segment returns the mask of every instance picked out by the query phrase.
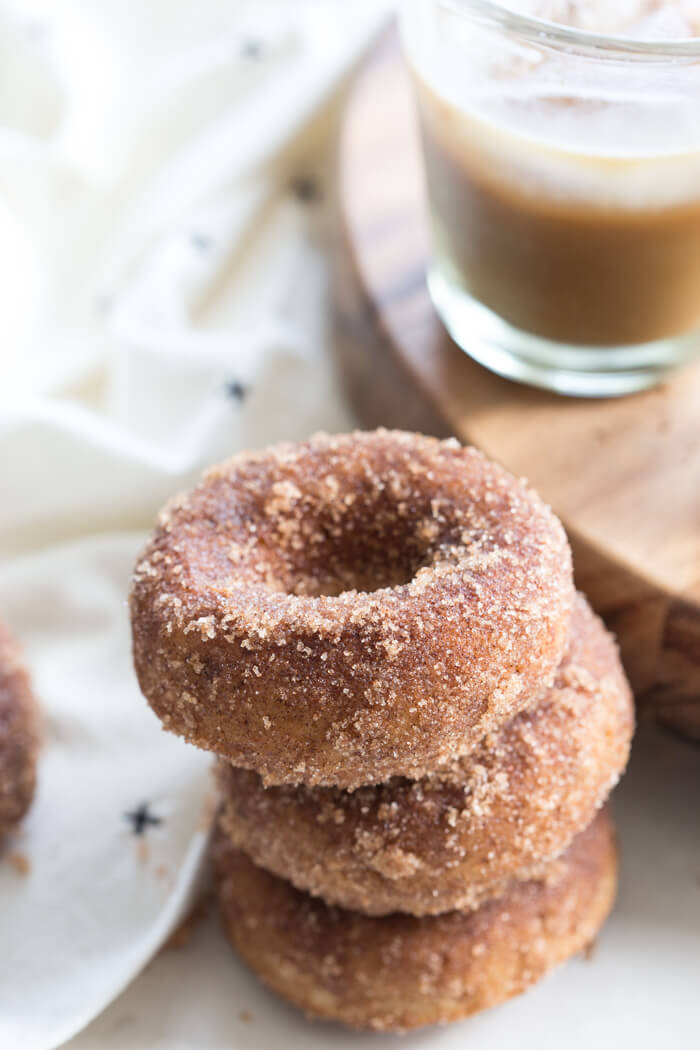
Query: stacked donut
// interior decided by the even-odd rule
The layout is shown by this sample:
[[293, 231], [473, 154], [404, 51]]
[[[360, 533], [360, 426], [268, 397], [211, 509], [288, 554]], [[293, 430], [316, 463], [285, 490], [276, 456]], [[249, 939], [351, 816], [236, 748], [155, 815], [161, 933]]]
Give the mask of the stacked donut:
[[242, 956], [267, 984], [311, 1014], [355, 1026], [398, 1031], [462, 1017], [519, 993], [557, 963], [590, 944], [611, 907], [617, 879], [613, 830], [604, 805], [627, 760], [633, 725], [631, 697], [613, 641], [574, 588], [569, 548], [561, 525], [533, 492], [472, 448], [402, 432], [379, 431], [307, 440], [237, 457], [207, 473], [201, 485], [168, 506], [135, 573], [131, 602], [135, 665], [143, 692], [167, 728], [217, 754], [221, 802], [214, 847], [220, 901], [228, 933]]

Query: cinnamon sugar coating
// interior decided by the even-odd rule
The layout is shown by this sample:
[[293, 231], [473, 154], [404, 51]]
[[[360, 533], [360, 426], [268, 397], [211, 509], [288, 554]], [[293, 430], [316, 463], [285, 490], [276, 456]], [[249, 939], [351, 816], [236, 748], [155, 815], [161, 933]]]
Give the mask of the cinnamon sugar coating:
[[589, 946], [610, 910], [615, 894], [617, 865], [613, 829], [605, 810], [539, 880], [512, 884], [503, 896], [469, 913], [455, 912], [420, 918], [398, 914], [375, 918], [331, 907], [257, 867], [219, 831], [214, 848], [220, 905], [228, 935], [244, 960], [265, 984], [315, 1017], [336, 1020], [353, 1027], [397, 1032], [459, 1019], [518, 995], [556, 965]]
[[134, 658], [141, 689], [166, 728], [262, 776], [265, 782], [354, 787], [399, 776], [417, 778], [474, 748], [485, 733], [526, 707], [550, 684], [566, 647], [573, 593], [570, 551], [561, 525], [533, 492], [474, 449], [413, 434], [380, 430], [334, 437], [318, 435], [306, 442], [240, 455], [209, 471], [200, 485], [168, 506], [135, 572], [131, 600]]
[[510, 880], [535, 876], [545, 863], [560, 855], [592, 820], [626, 766], [634, 723], [633, 700], [612, 638], [580, 595], [574, 609], [571, 641], [552, 688], [533, 709], [520, 713], [498, 732], [486, 736], [477, 749], [467, 757], [416, 782], [400, 779], [350, 792], [332, 788], [264, 787], [258, 776], [220, 761], [217, 768], [222, 806], [220, 821], [233, 844], [247, 853], [255, 863], [330, 903], [376, 916], [396, 911], [419, 915], [470, 909], [502, 894]]
[[19, 646], [5, 625], [0, 620], [0, 839], [20, 821], [30, 806], [35, 791], [37, 754], [39, 745], [39, 719], [38, 708], [31, 690], [28, 674], [21, 662]]

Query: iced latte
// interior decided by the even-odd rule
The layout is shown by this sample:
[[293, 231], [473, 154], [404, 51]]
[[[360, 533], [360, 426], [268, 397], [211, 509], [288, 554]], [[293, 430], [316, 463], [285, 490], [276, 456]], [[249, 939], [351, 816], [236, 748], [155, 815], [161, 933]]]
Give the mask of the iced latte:
[[694, 353], [700, 341], [700, 3], [691, 2], [513, 0], [506, 6], [466, 0], [456, 4], [418, 3], [406, 17], [404, 37], [416, 87], [434, 235], [434, 261], [428, 278], [435, 303], [457, 341], [478, 359], [501, 373], [570, 393], [609, 394], [642, 388]]

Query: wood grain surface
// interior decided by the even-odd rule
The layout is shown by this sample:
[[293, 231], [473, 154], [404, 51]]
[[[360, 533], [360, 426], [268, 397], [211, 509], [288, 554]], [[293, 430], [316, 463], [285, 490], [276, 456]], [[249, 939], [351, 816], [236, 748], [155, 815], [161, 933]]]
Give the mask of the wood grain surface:
[[700, 363], [686, 368], [660, 387], [632, 398], [594, 401], [563, 398], [502, 380], [470, 360], [447, 336], [432, 307], [424, 280], [429, 240], [415, 116], [409, 82], [395, 43], [386, 41], [359, 75], [346, 112], [339, 145], [335, 293], [335, 346], [351, 398], [364, 424], [412, 428], [473, 443], [518, 475], [526, 476], [564, 521], [574, 549], [577, 582], [617, 635], [642, 714], [650, 711], [663, 723], [700, 741]]

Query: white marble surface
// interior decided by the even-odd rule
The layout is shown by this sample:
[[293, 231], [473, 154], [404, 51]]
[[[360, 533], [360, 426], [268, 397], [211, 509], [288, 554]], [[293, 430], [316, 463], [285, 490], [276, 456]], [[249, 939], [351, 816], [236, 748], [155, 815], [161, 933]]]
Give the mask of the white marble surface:
[[[700, 973], [700, 749], [644, 725], [637, 735], [631, 768], [614, 797], [622, 855], [621, 885], [617, 904], [590, 960], [575, 959], [521, 998], [465, 1023], [403, 1037], [401, 1047], [455, 1050], [470, 1044], [482, 1050], [501, 1050], [508, 1045], [523, 1050], [626, 1050], [655, 1050], [660, 1044], [686, 1050], [698, 1045]], [[226, 943], [213, 908], [184, 948], [165, 950], [107, 1012], [68, 1045], [65, 1050], [316, 1050], [355, 1050], [396, 1044], [391, 1037], [350, 1033], [331, 1025], [312, 1024], [258, 985]]]

